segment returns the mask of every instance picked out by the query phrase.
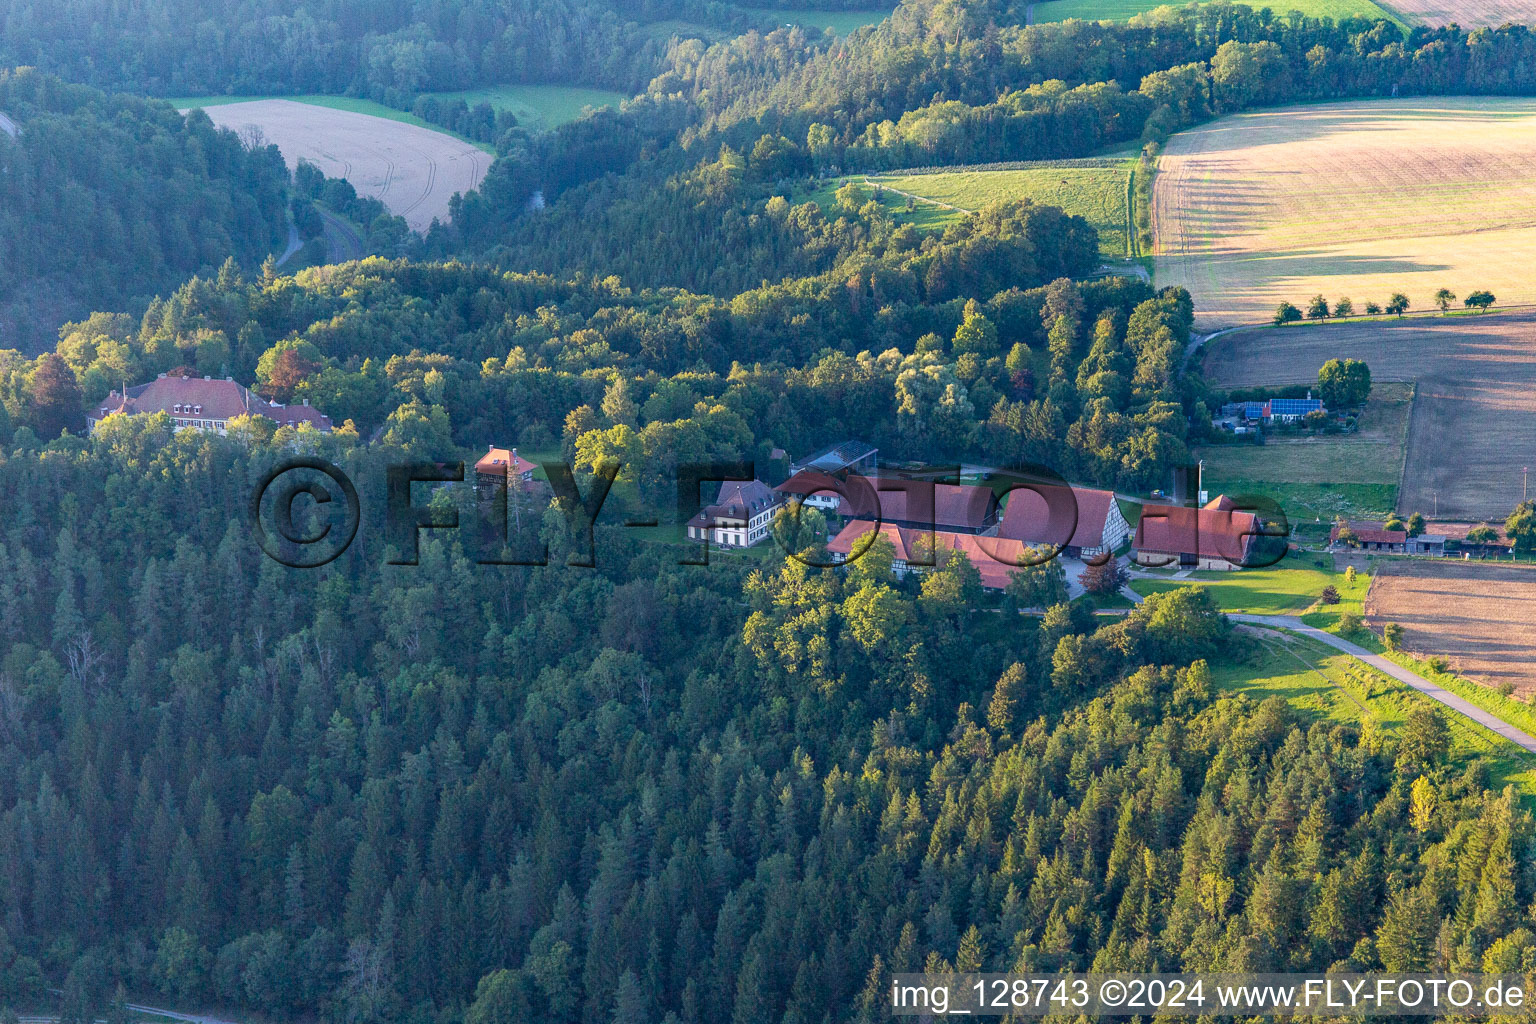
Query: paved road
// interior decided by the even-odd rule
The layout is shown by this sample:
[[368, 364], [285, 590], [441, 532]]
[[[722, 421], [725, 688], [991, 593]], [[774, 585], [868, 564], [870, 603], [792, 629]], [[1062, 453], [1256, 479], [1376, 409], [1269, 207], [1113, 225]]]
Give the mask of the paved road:
[[18, 134], [18, 129], [14, 122], [9, 119], [5, 114], [0, 113], [0, 131], [2, 131], [14, 139]]
[[1491, 714], [1419, 675], [1383, 657], [1338, 636], [1305, 624], [1298, 618], [1290, 616], [1228, 614], [1231, 620], [1273, 628], [1289, 629], [1349, 654], [1514, 743], [1529, 752], [1536, 753], [1536, 739]]

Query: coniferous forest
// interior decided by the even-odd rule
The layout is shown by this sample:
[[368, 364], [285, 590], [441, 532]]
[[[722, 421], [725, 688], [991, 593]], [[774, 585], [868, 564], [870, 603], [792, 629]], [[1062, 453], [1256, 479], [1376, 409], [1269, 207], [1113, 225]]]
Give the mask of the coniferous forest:
[[[1222, 397], [1184, 366], [1195, 309], [1188, 292], [1101, 272], [1097, 232], [1082, 217], [1020, 197], [920, 230], [856, 182], [818, 203], [795, 188], [825, 175], [914, 166], [1083, 157], [1119, 145], [1152, 161], [1169, 132], [1235, 110], [1306, 98], [1536, 91], [1536, 43], [1525, 28], [1402, 30], [1389, 21], [1310, 19], [1216, 2], [1121, 23], [1027, 25], [1022, 3], [908, 0], [881, 24], [839, 38], [721, 2], [185, 4], [0, 1], [0, 108], [20, 129], [0, 140], [0, 891], [0, 1009], [117, 1024], [131, 1001], [255, 1022], [795, 1024], [885, 1020], [890, 974], [911, 971], [1521, 971], [1536, 968], [1536, 823], [1483, 759], [1456, 753], [1445, 717], [1421, 707], [1391, 736], [1223, 690], [1217, 672], [1253, 656], [1255, 644], [1196, 587], [1156, 595], [1114, 617], [1067, 599], [1059, 569], [1033, 569], [995, 595], [963, 556], [897, 579], [887, 543], [836, 570], [771, 553], [683, 565], [684, 545], [621, 523], [674, 505], [679, 464], [748, 461], [781, 480], [785, 459], [855, 436], [892, 461], [1044, 465], [1076, 483], [1147, 493], [1185, 464]], [[633, 91], [636, 99], [546, 132], [503, 131], [488, 179], [424, 236], [310, 168], [292, 179], [277, 151], [144, 95], [337, 92], [408, 108], [430, 90], [574, 79]], [[492, 444], [572, 467], [582, 485], [617, 464], [615, 488], [593, 524], [552, 505], [519, 509], [523, 539], [548, 548], [547, 565], [483, 565], [469, 530], [424, 530], [411, 566], [370, 511], [354, 545], [323, 569], [286, 569], [252, 543], [246, 505], [263, 474], [298, 454], [335, 462], [377, 503], [389, 464], [474, 461]], [[241, 416], [222, 437], [146, 414], [86, 422], [114, 390], [166, 374], [235, 379], [273, 402], [313, 404], [336, 425], [328, 434]], [[365, 260], [280, 269], [290, 216], [318, 199], [367, 221]], [[468, 521], [476, 502], [466, 487], [417, 488], [417, 504]], [[635, 31], [667, 19], [702, 23], [716, 40]], [[824, 536], [791, 543], [821, 562]]]

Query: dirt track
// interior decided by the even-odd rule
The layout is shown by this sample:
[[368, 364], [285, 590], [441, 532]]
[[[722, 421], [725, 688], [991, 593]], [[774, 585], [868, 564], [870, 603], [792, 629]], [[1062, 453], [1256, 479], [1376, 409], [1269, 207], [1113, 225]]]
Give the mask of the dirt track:
[[1521, 499], [1522, 466], [1536, 467], [1536, 313], [1520, 313], [1253, 330], [1232, 333], [1210, 343], [1204, 362], [1206, 377], [1222, 387], [1313, 382], [1319, 367], [1331, 357], [1365, 359], [1375, 380], [1418, 380], [1418, 387], [1408, 430], [1407, 455], [1397, 510], [1452, 520], [1503, 519]]
[[1415, 654], [1445, 656], [1457, 671], [1495, 686], [1510, 681], [1523, 693], [1536, 692], [1536, 569], [1486, 563], [1451, 560], [1420, 560], [1389, 563], [1373, 580], [1364, 608], [1369, 623], [1377, 627], [1392, 620], [1405, 628], [1405, 647]]
[[212, 106], [205, 110], [216, 125], [246, 134], [254, 127], [266, 141], [277, 145], [291, 168], [304, 158], [330, 176], [349, 180], [360, 194], [379, 198], [392, 212], [404, 217], [412, 228], [423, 232], [434, 219], [448, 221], [450, 196], [476, 188], [490, 166], [490, 155], [449, 135], [393, 120], [286, 100], [264, 100]]

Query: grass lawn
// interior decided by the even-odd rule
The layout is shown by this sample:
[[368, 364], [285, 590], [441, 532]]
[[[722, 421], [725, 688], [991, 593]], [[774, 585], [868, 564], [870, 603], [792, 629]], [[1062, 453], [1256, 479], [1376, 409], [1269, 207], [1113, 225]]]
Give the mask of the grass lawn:
[[[1252, 662], [1213, 665], [1213, 681], [1224, 691], [1244, 694], [1257, 701], [1280, 696], [1310, 718], [1362, 727], [1372, 720], [1383, 735], [1392, 736], [1417, 706], [1440, 707], [1421, 694], [1348, 656], [1303, 637], [1277, 634], [1261, 639]], [[1525, 753], [1507, 741], [1457, 714], [1444, 714], [1452, 737], [1452, 756], [1461, 761], [1480, 756], [1488, 760], [1491, 789], [1498, 790], [1513, 784], [1528, 803], [1536, 798], [1536, 770]]]
[[774, 20], [783, 24], [795, 24], [808, 28], [825, 29], [830, 28], [837, 36], [846, 36], [861, 27], [881, 22], [892, 12], [888, 9], [857, 11], [834, 11], [807, 9], [784, 9], [743, 7], [750, 13]]
[[462, 100], [471, 107], [483, 102], [489, 103], [494, 109], [510, 111], [526, 126], [547, 130], [577, 119], [585, 108], [616, 107], [629, 97], [617, 91], [564, 85], [505, 85], [453, 92], [444, 92], [429, 94], [443, 100]]
[[1413, 399], [1412, 383], [1378, 383], [1362, 414], [1359, 431], [1355, 434], [1297, 438], [1276, 437], [1263, 444], [1202, 445], [1194, 449], [1193, 455], [1204, 462], [1206, 488], [1213, 493], [1260, 494], [1277, 501], [1293, 522], [1330, 521], [1339, 514], [1352, 518], [1383, 517], [1395, 507], [1405, 452], [1407, 430]]
[[494, 153], [494, 147], [471, 140], [411, 114], [365, 99], [350, 97], [307, 94], [303, 95], [227, 96], [178, 97], [164, 100], [179, 109], [220, 106], [236, 103], [278, 99], [366, 115], [408, 124], [460, 138], [487, 153]]
[[1354, 583], [1347, 582], [1343, 574], [1318, 566], [1315, 560], [1289, 557], [1278, 566], [1266, 569], [1200, 572], [1183, 579], [1134, 579], [1130, 585], [1139, 594], [1147, 596], [1194, 584], [1206, 587], [1222, 611], [1251, 614], [1282, 615], [1300, 615], [1316, 603], [1325, 587], [1332, 584], [1340, 594], [1341, 604], [1330, 608], [1335, 616], [1345, 610], [1359, 611], [1369, 585], [1368, 577], [1359, 573]]
[[[1033, 21], [1037, 23], [1061, 21], [1073, 18], [1089, 21], [1098, 20], [1123, 21], [1136, 15], [1167, 5], [1159, 0], [1050, 0], [1034, 5]], [[1279, 17], [1292, 10], [1299, 10], [1309, 18], [1330, 17], [1337, 21], [1345, 17], [1384, 18], [1407, 30], [1407, 25], [1397, 15], [1370, 0], [1288, 0], [1283, 4], [1268, 3], [1263, 0], [1251, 0], [1250, 6], [1257, 10], [1267, 6]]]
[[[870, 198], [874, 196], [871, 184], [885, 187], [881, 199], [896, 220], [926, 230], [939, 229], [992, 202], [1026, 198], [1082, 216], [1099, 231], [1101, 253], [1109, 259], [1129, 256], [1128, 191], [1133, 162], [1108, 161], [1094, 166], [1059, 166], [1047, 162], [1036, 165], [1022, 164], [1004, 169], [955, 169], [916, 174], [855, 176], [821, 183], [809, 196], [827, 209], [833, 205], [835, 191], [849, 180], [862, 185]], [[909, 212], [903, 192], [916, 197]]]
[[1531, 735], [1536, 737], [1536, 707], [1510, 696], [1506, 697], [1495, 689], [1464, 678], [1448, 671], [1442, 671], [1423, 658], [1418, 658], [1404, 652], [1387, 650], [1380, 637], [1369, 628], [1347, 633], [1339, 629], [1338, 616], [1313, 611], [1302, 618], [1306, 624], [1337, 634], [1418, 674]]

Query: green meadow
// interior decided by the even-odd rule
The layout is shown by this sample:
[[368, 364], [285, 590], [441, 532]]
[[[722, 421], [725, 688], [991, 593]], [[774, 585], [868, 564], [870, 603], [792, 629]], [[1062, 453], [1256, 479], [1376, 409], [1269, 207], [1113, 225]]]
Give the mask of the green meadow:
[[628, 97], [618, 91], [567, 85], [504, 85], [460, 91], [429, 94], [443, 100], [462, 100], [471, 108], [482, 102], [489, 103], [494, 109], [510, 111], [526, 126], [549, 129], [578, 119], [586, 108], [616, 107]]
[[921, 173], [858, 175], [822, 183], [811, 196], [825, 207], [831, 207], [836, 189], [850, 180], [863, 186], [870, 195], [879, 187], [882, 201], [897, 220], [924, 229], [939, 229], [993, 202], [1027, 198], [1041, 204], [1058, 206], [1070, 214], [1081, 215], [1099, 231], [1101, 253], [1108, 259], [1129, 256], [1129, 186], [1134, 163], [1130, 161], [1104, 161], [1087, 165], [1046, 163], [1013, 165], [1005, 168], [954, 168]]

